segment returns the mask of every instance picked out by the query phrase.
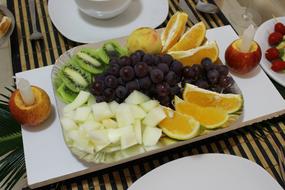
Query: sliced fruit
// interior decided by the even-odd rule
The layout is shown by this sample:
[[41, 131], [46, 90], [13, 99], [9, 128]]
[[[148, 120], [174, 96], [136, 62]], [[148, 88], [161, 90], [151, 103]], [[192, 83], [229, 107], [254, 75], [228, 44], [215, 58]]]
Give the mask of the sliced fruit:
[[68, 88], [66, 87], [64, 83], [63, 83], [57, 88], [56, 92], [57, 96], [65, 103], [71, 103], [76, 97], [77, 95], [78, 94], [72, 91]]
[[166, 135], [172, 138], [179, 140], [185, 140], [190, 139], [198, 135], [199, 135], [200, 126], [199, 122], [192, 117], [178, 112], [168, 108], [164, 108], [164, 110], [167, 116], [163, 121], [159, 123], [159, 126]]
[[148, 113], [145, 118], [144, 117], [143, 123], [145, 126], [154, 127], [158, 125], [166, 116], [164, 112], [162, 107], [160, 106], [159, 106], [155, 108], [149, 112]]
[[158, 141], [162, 134], [162, 130], [156, 127], [149, 127], [149, 126], [145, 128], [143, 134], [143, 140], [142, 140], [144, 145], [147, 146], [152, 146], [156, 145]]
[[197, 104], [197, 105], [201, 106], [214, 107], [218, 107], [223, 109], [229, 113], [233, 113], [237, 111], [242, 107], [243, 103], [243, 101], [241, 95], [237, 94], [222, 94], [203, 89], [200, 88], [196, 86], [190, 84], [186, 84], [183, 94], [183, 99], [188, 102]]
[[63, 112], [67, 112], [72, 111], [79, 107], [87, 102], [90, 95], [90, 93], [85, 91], [80, 91], [78, 95], [74, 100], [73, 102], [64, 107]]
[[128, 50], [125, 48], [121, 47], [119, 43], [115, 41], [108, 41], [110, 42], [107, 42], [103, 45], [103, 49], [110, 58], [113, 57], [120, 57], [128, 54]]
[[177, 43], [177, 42], [180, 38], [184, 32], [185, 30], [186, 23], [188, 19], [188, 15], [186, 13], [182, 12], [176, 12], [170, 19], [166, 27], [162, 33], [161, 38], [162, 43], [163, 47], [162, 52], [163, 53], [167, 52], [173, 45]]
[[104, 63], [96, 57], [96, 55], [95, 50], [94, 50], [90, 48], [85, 48], [83, 49], [82, 49], [76, 54], [74, 58], [70, 59], [72, 60], [78, 64], [81, 68], [90, 73], [95, 74], [102, 73], [103, 71], [103, 65]]
[[197, 48], [192, 49], [184, 51], [171, 51], [167, 53], [174, 57], [173, 58], [178, 60], [184, 64], [190, 66], [194, 64], [200, 64], [203, 59], [206, 58], [210, 58], [213, 63], [218, 59], [219, 51], [217, 43], [214, 41], [207, 43], [204, 45]]
[[97, 103], [92, 106], [93, 116], [94, 114], [94, 119], [97, 121], [101, 121], [105, 119], [109, 119], [110, 118], [114, 115], [110, 109], [109, 105], [105, 102], [100, 102], [102, 103]]
[[144, 94], [143, 93], [136, 90], [132, 92], [125, 100], [126, 103], [129, 104], [140, 104], [145, 102], [149, 100], [149, 97]]
[[180, 97], [175, 96], [175, 110], [183, 114], [185, 114], [189, 116], [192, 116], [195, 120], [199, 121], [201, 125], [208, 129], [214, 129], [220, 127], [226, 122], [227, 122], [228, 118], [229, 117], [227, 113], [224, 109], [217, 107], [203, 107], [196, 104], [187, 102], [179, 98]]
[[203, 22], [199, 22], [193, 26], [187, 31], [185, 32], [181, 38], [173, 47], [168, 50], [171, 51], [183, 51], [198, 47], [201, 45], [204, 40], [206, 32], [206, 27], [204, 23]]

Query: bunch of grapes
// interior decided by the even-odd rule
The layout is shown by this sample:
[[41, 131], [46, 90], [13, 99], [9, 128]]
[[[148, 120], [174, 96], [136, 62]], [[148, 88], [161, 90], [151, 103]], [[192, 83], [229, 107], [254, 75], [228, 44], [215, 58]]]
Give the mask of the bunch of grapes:
[[229, 71], [227, 66], [220, 64], [216, 64], [212, 63], [211, 59], [207, 58], [204, 58], [201, 62], [201, 64], [195, 64], [191, 66], [185, 66], [183, 69], [183, 75], [182, 84], [184, 87], [185, 83], [189, 83], [197, 86], [201, 88], [221, 93], [232, 93], [232, 92], [231, 88], [234, 83], [233, 79], [228, 75]]
[[132, 91], [137, 90], [142, 92], [150, 97], [158, 100], [162, 105], [171, 106], [171, 102], [174, 96], [181, 94], [181, 89], [179, 85], [181, 81], [182, 77], [183, 65], [179, 61], [173, 60], [172, 56], [167, 54], [163, 55], [154, 55], [145, 53], [139, 50], [133, 53], [129, 56], [124, 56], [120, 58], [110, 60], [109, 67], [104, 73], [96, 76], [91, 88], [91, 93], [96, 96], [96, 101], [101, 102], [105, 101], [110, 102], [114, 100], [121, 104]]

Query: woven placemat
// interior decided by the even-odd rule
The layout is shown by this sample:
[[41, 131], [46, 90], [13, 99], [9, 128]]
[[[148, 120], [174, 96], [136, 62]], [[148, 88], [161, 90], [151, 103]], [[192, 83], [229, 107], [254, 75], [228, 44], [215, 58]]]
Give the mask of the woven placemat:
[[[168, 151], [130, 162], [117, 166], [68, 180], [55, 184], [40, 188], [41, 189], [115, 189], [126, 189], [135, 181], [140, 177], [151, 170], [165, 163], [178, 158], [195, 154], [212, 153], [222, 153], [235, 155], [243, 157], [253, 161], [265, 168], [284, 188], [285, 186], [281, 179], [280, 173], [278, 165], [277, 148], [285, 143], [285, 127], [284, 122], [285, 116], [281, 117], [257, 124], [252, 125], [245, 128], [211, 138]], [[13, 68], [13, 72], [15, 73], [53, 64], [58, 57], [67, 50], [80, 44], [71, 41], [62, 36], [54, 27], [48, 15], [47, 4], [48, 0], [36, 0], [37, 17], [39, 29], [44, 34], [44, 39], [41, 41], [30, 42], [29, 38], [31, 31], [31, 19], [28, 6], [28, 0], [9, 0], [7, 3], [10, 10], [14, 13], [16, 21], [16, 27], [11, 39], [11, 44]], [[196, 17], [204, 22], [208, 28], [213, 28], [230, 24], [221, 12], [214, 15], [210, 15], [197, 12], [194, 8], [195, 3], [191, 0], [186, 0]], [[176, 11], [180, 10], [178, 4], [178, 0], [169, 0], [169, 13], [165, 22], [160, 27], [164, 27], [166, 22]], [[194, 25], [188, 21], [187, 26]]]

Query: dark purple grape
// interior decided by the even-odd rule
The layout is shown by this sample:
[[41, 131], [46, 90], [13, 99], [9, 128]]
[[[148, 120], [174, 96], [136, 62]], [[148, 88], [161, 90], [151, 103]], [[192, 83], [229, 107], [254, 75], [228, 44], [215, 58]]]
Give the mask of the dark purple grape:
[[135, 64], [134, 69], [136, 76], [140, 78], [146, 76], [148, 73], [148, 66], [147, 64], [143, 62], [138, 62], [140, 63]]
[[164, 97], [159, 97], [157, 98], [161, 105], [169, 107], [171, 106], [171, 98], [168, 96], [162, 96]]
[[104, 81], [102, 80], [98, 80], [94, 82], [91, 87], [91, 93], [97, 96], [97, 95], [101, 95], [103, 92], [105, 85], [104, 86]]
[[152, 65], [154, 61], [153, 56], [150, 54], [145, 54], [142, 59], [142, 61], [148, 64], [148, 65]]
[[223, 88], [222, 88], [219, 86], [213, 86], [209, 89], [212, 91], [220, 93], [222, 92]]
[[177, 75], [181, 75], [182, 69], [183, 71], [183, 66], [181, 62], [175, 60], [175, 61], [172, 62], [171, 65], [170, 69], [176, 73]]
[[100, 75], [96, 75], [94, 78], [94, 82], [97, 81], [101, 80], [102, 81], [106, 80], [105, 79], [105, 75], [101, 74]]
[[151, 79], [147, 76], [146, 77], [138, 79], [139, 85], [141, 89], [146, 90], [147, 90], [151, 87], [152, 83]]
[[186, 83], [190, 84], [193, 84], [197, 81], [195, 80], [190, 78], [189, 79], [185, 79], [182, 81], [182, 85], [183, 87]]
[[140, 56], [140, 60], [142, 60], [142, 59], [145, 54], [146, 53], [142, 50], [138, 50], [133, 53], [136, 54], [139, 58]]
[[161, 83], [159, 82], [163, 81], [164, 77], [164, 75], [162, 71], [156, 68], [150, 71], [150, 77], [154, 84], [155, 83]]
[[157, 84], [156, 87], [156, 92], [159, 97], [161, 97], [168, 96], [170, 93], [170, 88], [168, 84], [166, 83], [159, 83], [161, 84]]
[[122, 56], [119, 60], [119, 62], [118, 60], [119, 64], [121, 67], [131, 65], [131, 59], [130, 58], [126, 56]]
[[199, 87], [199, 88], [208, 89], [209, 87], [209, 85], [207, 81], [200, 79], [199, 80], [195, 82], [195, 85]]
[[158, 65], [160, 62], [160, 56], [156, 55], [153, 55], [153, 63], [154, 65]]
[[219, 83], [218, 83], [221, 88], [227, 88], [233, 85], [234, 81], [233, 81], [232, 77], [226, 76], [220, 76], [219, 81]]
[[197, 77], [196, 76], [195, 72], [193, 68], [189, 66], [185, 66], [183, 69], [183, 74], [182, 74], [184, 78], [189, 78], [193, 79]]
[[114, 92], [115, 91], [111, 88], [105, 88], [104, 93], [105, 98], [108, 97], [112, 96]]
[[128, 91], [126, 87], [122, 86], [118, 86], [115, 91], [116, 96], [121, 99], [123, 99], [128, 95]]
[[219, 72], [217, 70], [213, 69], [211, 71], [210, 69], [207, 73], [207, 77], [208, 81], [212, 84], [217, 84], [217, 83], [219, 79]]
[[169, 71], [165, 77], [165, 81], [171, 86], [172, 86], [178, 83], [179, 81], [178, 77], [173, 71]]
[[202, 74], [203, 75], [204, 74], [204, 70], [202, 66], [199, 64], [195, 64], [191, 66], [193, 70], [195, 73], [196, 77], [200, 78]]
[[221, 74], [219, 75], [226, 76], [227, 76], [229, 72], [229, 70], [227, 66], [225, 65], [217, 65], [216, 70], [217, 68], [217, 71]]
[[112, 58], [109, 62], [110, 65], [118, 65], [119, 63], [118, 58]]
[[137, 55], [134, 53], [130, 55], [130, 57], [132, 65], [136, 64], [137, 62], [141, 61], [141, 58]]
[[213, 69], [213, 64], [210, 58], [204, 58], [201, 62], [201, 64], [204, 68], [206, 71]]
[[124, 99], [118, 98], [120, 97], [115, 97], [114, 100], [115, 101], [118, 103], [122, 103]]
[[116, 88], [118, 86], [118, 82], [116, 77], [112, 75], [107, 75], [105, 78], [105, 85], [110, 88]]
[[126, 83], [126, 87], [129, 93], [130, 93], [135, 90], [139, 90], [140, 88], [138, 81], [138, 80], [135, 79], [135, 80], [130, 81]]
[[166, 63], [169, 67], [170, 65], [173, 60], [172, 56], [168, 54], [163, 54], [165, 55], [160, 56], [160, 62], [162, 63]]
[[96, 103], [104, 102], [105, 100], [105, 96], [96, 96]]
[[122, 78], [118, 78], [117, 81], [118, 81], [118, 85], [120, 85], [125, 86], [125, 82]]
[[135, 76], [135, 74], [133, 68], [130, 66], [124, 66], [124, 67], [120, 69], [120, 76], [124, 81], [128, 81], [132, 80]]
[[169, 71], [169, 66], [167, 64], [163, 63], [159, 63], [157, 66], [157, 68], [161, 70], [164, 74], [167, 74]]
[[181, 88], [177, 85], [170, 87], [170, 95], [172, 96], [176, 95], [180, 95], [181, 93]]
[[107, 73], [113, 75], [117, 77], [119, 76], [120, 68], [121, 67], [117, 64], [114, 64], [110, 65], [107, 71]]

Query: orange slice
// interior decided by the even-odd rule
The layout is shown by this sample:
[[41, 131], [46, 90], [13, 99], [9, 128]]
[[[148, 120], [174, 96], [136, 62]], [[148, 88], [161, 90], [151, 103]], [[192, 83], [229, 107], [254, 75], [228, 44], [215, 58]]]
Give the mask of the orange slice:
[[175, 110], [183, 114], [189, 115], [195, 119], [200, 122], [201, 125], [208, 129], [214, 129], [220, 127], [225, 123], [227, 122], [229, 116], [228, 115], [226, 111], [220, 108], [216, 107], [203, 107], [196, 104], [187, 102], [183, 100], [176, 96], [175, 99]]
[[173, 47], [168, 50], [171, 51], [183, 51], [198, 47], [201, 45], [205, 37], [206, 31], [206, 27], [204, 23], [203, 22], [199, 22], [193, 26], [186, 32], [185, 32], [181, 38]]
[[186, 84], [183, 94], [183, 99], [188, 102], [198, 104], [196, 105], [205, 106], [218, 107], [223, 109], [227, 111], [229, 113], [233, 113], [237, 111], [242, 107], [243, 103], [243, 101], [241, 95], [237, 94], [222, 94], [203, 89], [200, 88], [196, 86], [190, 84]]
[[213, 42], [206, 43], [206, 44], [197, 48], [192, 49], [184, 51], [171, 51], [167, 53], [171, 55], [172, 55], [174, 59], [176, 59], [183, 63], [184, 65], [188, 65], [190, 66], [194, 64], [200, 64], [203, 59], [207, 57], [209, 58], [214, 62], [218, 59], [219, 51], [217, 44], [214, 40]]
[[188, 19], [188, 15], [186, 13], [182, 12], [176, 12], [170, 19], [168, 22], [166, 27], [162, 33], [161, 38], [162, 43], [163, 47], [162, 52], [163, 53], [167, 52], [173, 45], [177, 43], [177, 42], [185, 31], [186, 23]]
[[200, 130], [200, 126], [199, 122], [194, 119], [195, 118], [180, 113], [169, 108], [164, 108], [164, 110], [167, 116], [164, 120], [159, 123], [159, 126], [166, 135], [172, 138], [180, 140], [186, 140], [194, 137], [198, 135], [199, 135]]

